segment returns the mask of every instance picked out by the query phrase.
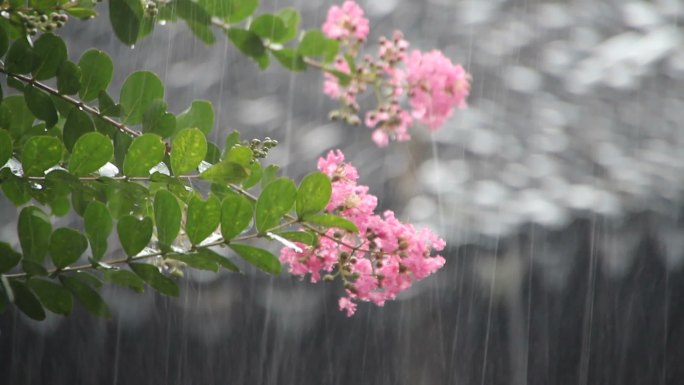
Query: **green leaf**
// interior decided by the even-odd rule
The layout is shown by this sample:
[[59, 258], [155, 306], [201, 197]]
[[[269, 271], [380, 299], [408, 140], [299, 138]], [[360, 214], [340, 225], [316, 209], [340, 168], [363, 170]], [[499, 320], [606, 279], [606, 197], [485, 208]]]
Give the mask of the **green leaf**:
[[[120, 105], [115, 103], [109, 94], [105, 90], [100, 90], [97, 97], [100, 111], [104, 115], [112, 117], [120, 117], [122, 113]], [[111, 126], [111, 124], [101, 119], [99, 121], [103, 122], [110, 127], [111, 130], [119, 130], [115, 127]]]
[[0, 26], [0, 57], [4, 56], [7, 51], [9, 47], [9, 37], [4, 27]]
[[37, 320], [44, 320], [46, 316], [44, 309], [40, 302], [33, 292], [23, 283], [16, 280], [10, 280], [10, 286], [14, 296], [15, 305], [25, 314], [30, 318]]
[[63, 149], [60, 139], [50, 136], [33, 136], [25, 142], [22, 154], [22, 164], [24, 172], [27, 176], [38, 176], [43, 175], [45, 170], [57, 164], [61, 160]]
[[213, 128], [214, 122], [214, 111], [211, 102], [204, 100], [195, 100], [187, 110], [178, 115], [177, 119], [176, 128], [178, 130], [185, 128], [198, 128], [207, 136]]
[[253, 214], [253, 208], [252, 203], [245, 198], [239, 195], [228, 195], [223, 201], [221, 207], [221, 229], [222, 235], [227, 242], [244, 231], [249, 225], [252, 220]]
[[42, 80], [49, 79], [56, 76], [59, 68], [63, 62], [67, 60], [67, 49], [63, 40], [52, 33], [44, 33], [34, 43], [33, 51], [37, 58], [37, 65], [32, 71], [34, 78], [38, 80]]
[[198, 253], [186, 254], [169, 253], [166, 258], [177, 260], [183, 262], [192, 268], [211, 271], [218, 272], [219, 268], [219, 264], [215, 260], [210, 257], [205, 257], [206, 253], [202, 254]]
[[151, 102], [143, 114], [143, 118], [142, 122], [143, 128], [143, 132], [148, 132], [157, 134], [164, 138], [171, 136], [175, 131], [177, 124], [176, 116], [169, 112], [167, 112], [167, 104], [161, 99], [157, 99]]
[[50, 237], [50, 243], [49, 247], [51, 256], [54, 264], [57, 268], [62, 269], [77, 261], [87, 248], [88, 244], [87, 239], [77, 230], [63, 227], [55, 230]]
[[280, 50], [272, 50], [271, 52], [276, 59], [286, 68], [293, 71], [301, 71], [306, 70], [307, 66], [302, 56], [298, 52], [291, 48], [284, 48]]
[[152, 265], [139, 263], [131, 263], [130, 266], [135, 273], [152, 287], [161, 293], [170, 296], [179, 296], [179, 289], [176, 283], [171, 279], [161, 273], [157, 267]]
[[250, 167], [252, 162], [254, 158], [253, 151], [249, 147], [238, 145], [231, 148], [227, 153], [225, 157], [225, 161], [229, 161], [237, 163], [245, 167]]
[[21, 259], [21, 254], [15, 251], [9, 244], [4, 242], [0, 242], [0, 274], [5, 273], [9, 271], [18, 264]]
[[47, 128], [54, 126], [58, 120], [58, 116], [56, 108], [51, 98], [44, 92], [32, 86], [27, 86], [24, 91], [24, 96], [29, 110], [39, 119], [45, 121]]
[[233, 147], [239, 143], [240, 139], [240, 132], [236, 130], [234, 130], [227, 136], [224, 145], [224, 152], [228, 153]]
[[69, 164], [69, 170], [74, 174], [78, 176], [87, 175], [98, 170], [108, 162], [113, 157], [114, 151], [111, 139], [97, 132], [91, 132], [80, 137], [74, 146], [73, 152]]
[[244, 189], [248, 189], [257, 185], [261, 179], [263, 175], [263, 171], [262, 171], [260, 163], [255, 162], [249, 166], [250, 172], [249, 177], [242, 182], [242, 186]]
[[212, 15], [215, 16], [226, 19], [229, 23], [236, 23], [243, 20], [252, 15], [257, 8], [259, 3], [258, 0], [198, 0], [198, 3]]
[[74, 277], [83, 282], [94, 288], [100, 288], [102, 287], [102, 283], [99, 278], [90, 273], [89, 273], [85, 271], [77, 271], [73, 273], [73, 277]]
[[213, 164], [220, 161], [221, 154], [221, 150], [219, 149], [217, 145], [211, 142], [207, 142], [207, 153], [205, 156], [204, 161]]
[[87, 206], [83, 215], [84, 221], [85, 232], [90, 244], [93, 257], [96, 261], [101, 260], [107, 249], [107, 239], [113, 229], [112, 217], [105, 204], [98, 201], [92, 201]]
[[81, 88], [81, 81], [82, 73], [80, 67], [70, 61], [64, 60], [57, 71], [57, 84], [58, 92], [62, 94], [71, 95], [78, 93]]
[[159, 242], [164, 245], [171, 245], [180, 231], [182, 215], [181, 208], [175, 196], [170, 192], [166, 190], [160, 190], [155, 194], [154, 205], [154, 209], [155, 221], [157, 229], [157, 234]]
[[133, 142], [133, 138], [125, 133], [120, 131], [116, 130], [114, 134], [115, 164], [119, 169], [123, 169], [123, 166], [125, 162], [125, 158], [128, 154], [128, 150]]
[[207, 151], [207, 143], [206, 138], [203, 132], [196, 128], [188, 128], [180, 131], [173, 139], [170, 157], [173, 174], [177, 176], [183, 175], [191, 171], [195, 171], [205, 156]]
[[301, 231], [285, 231], [287, 232], [282, 232], [276, 233], [280, 236], [291, 241], [295, 242], [299, 242], [308, 245], [313, 245], [315, 241], [315, 236], [309, 232]]
[[267, 167], [263, 169], [262, 173], [261, 186], [264, 187], [266, 186], [277, 178], [277, 175], [279, 171], [279, 166], [275, 165], [268, 165]]
[[257, 229], [261, 234], [278, 225], [285, 214], [291, 209], [295, 202], [297, 195], [297, 190], [293, 181], [283, 178], [274, 180], [264, 188], [256, 202], [255, 215], [255, 221]]
[[111, 312], [106, 304], [95, 290], [75, 277], [60, 275], [59, 278], [62, 283], [85, 308], [90, 312], [98, 316], [105, 318], [111, 318]]
[[326, 50], [328, 40], [322, 32], [318, 30], [310, 30], [305, 33], [298, 47], [298, 50], [301, 55], [308, 56], [320, 56], [324, 54]]
[[5, 60], [5, 64], [8, 71], [12, 73], [23, 74], [28, 74], [35, 68], [38, 63], [38, 56], [33, 52], [33, 48], [31, 47], [27, 38], [18, 38], [11, 46]]
[[212, 30], [209, 26], [202, 24], [190, 21], [186, 21], [187, 24], [193, 35], [199, 39], [204, 43], [208, 45], [215, 43], [216, 39], [214, 34]]
[[189, 239], [193, 245], [197, 245], [205, 239], [216, 229], [219, 224], [221, 216], [221, 204], [218, 199], [212, 195], [206, 201], [194, 196], [188, 205], [186, 219], [186, 232]]
[[112, 78], [113, 72], [113, 63], [111, 59], [105, 52], [94, 49], [90, 49], [81, 56], [78, 65], [81, 70], [80, 88], [79, 95], [80, 99], [87, 102], [97, 98], [100, 91], [106, 90]]
[[268, 14], [262, 14], [254, 19], [250, 25], [250, 30], [262, 38], [268, 39], [273, 42], [281, 42], [288, 32], [287, 28], [282, 19], [274, 15]]
[[8, 131], [4, 130], [5, 129], [0, 129], [0, 167], [4, 166], [9, 160], [12, 156], [13, 150], [13, 146], [12, 139]]
[[75, 143], [84, 134], [95, 131], [95, 127], [91, 118], [83, 111], [77, 108], [73, 108], [69, 113], [63, 127], [63, 139], [66, 149], [70, 152], [72, 152]]
[[276, 14], [283, 22], [286, 28], [286, 33], [281, 37], [281, 41], [288, 41], [296, 37], [298, 28], [300, 23], [301, 16], [299, 12], [293, 8], [289, 7], [283, 9]]
[[[260, 37], [256, 33], [242, 29], [236, 28], [232, 28], [226, 32], [232, 43], [244, 54], [254, 59], [259, 65], [261, 69], [265, 69], [268, 64], [267, 60], [266, 49]], [[264, 58], [266, 58], [266, 61], [264, 65]]]
[[297, 192], [296, 207], [297, 214], [300, 219], [304, 218], [308, 215], [317, 213], [323, 210], [329, 202], [332, 192], [332, 188], [330, 179], [327, 175], [320, 172], [315, 172], [306, 176], [301, 182]]
[[189, 23], [194, 23], [204, 25], [209, 25], [211, 22], [211, 16], [202, 6], [195, 2], [190, 0], [174, 0], [170, 5], [174, 10], [177, 16]]
[[31, 200], [30, 190], [30, 186], [28, 181], [22, 178], [20, 178], [11, 173], [10, 168], [3, 168], [0, 175], [4, 180], [0, 186], [5, 195], [16, 207], [24, 204]]
[[71, 312], [73, 304], [72, 301], [71, 293], [62, 286], [56, 283], [42, 279], [37, 278], [33, 278], [28, 281], [28, 285], [33, 291], [39, 299], [43, 306], [54, 313], [68, 316]]
[[[227, 270], [235, 272], [240, 272], [239, 268], [229, 259], [207, 248], [199, 248], [196, 252], [190, 255], [196, 255], [206, 260], [210, 260], [216, 263]], [[193, 266], [189, 264], [189, 262], [188, 265]]]
[[94, 9], [82, 7], [71, 7], [64, 10], [68, 14], [77, 18], [81, 20], [86, 20], [97, 16], [97, 12]]
[[335, 227], [355, 233], [359, 231], [356, 225], [352, 222], [344, 218], [331, 214], [318, 214], [307, 216], [305, 219], [307, 223], [316, 224], [321, 225], [327, 228]]
[[147, 71], [138, 71], [130, 75], [125, 81], [121, 89], [120, 96], [120, 101], [123, 111], [123, 123], [128, 124], [138, 124], [142, 122], [144, 112], [155, 99], [162, 99], [164, 96], [164, 88], [162, 83], [155, 73]]
[[124, 160], [123, 167], [124, 174], [129, 177], [140, 176], [149, 176], [149, 170], [163, 160], [165, 153], [165, 146], [160, 136], [148, 133], [135, 138], [128, 149]]
[[1, 128], [8, 128], [13, 137], [17, 138], [21, 137], [23, 133], [31, 128], [35, 118], [27, 106], [24, 97], [20, 95], [15, 95], [4, 98], [0, 107], [0, 112], [7, 113], [7, 117], [9, 121], [9, 127], [5, 126]]
[[29, 276], [48, 276], [48, 272], [46, 268], [41, 263], [29, 260], [24, 259], [21, 264], [24, 272]]
[[109, 15], [111, 24], [116, 36], [126, 45], [133, 45], [137, 40], [141, 31], [142, 16], [144, 11], [142, 1], [134, 0], [109, 0]]
[[118, 220], [117, 227], [117, 232], [119, 236], [119, 239], [125, 252], [129, 257], [133, 257], [143, 250], [149, 243], [153, 232], [153, 223], [151, 218], [147, 217], [140, 219], [129, 215], [125, 215]]
[[268, 273], [276, 275], [280, 273], [281, 269], [280, 260], [271, 253], [266, 250], [247, 245], [239, 244], [229, 244], [230, 248], [234, 250], [241, 258], [260, 269]]
[[201, 178], [210, 182], [220, 184], [237, 183], [245, 179], [248, 175], [247, 169], [243, 166], [235, 162], [227, 161], [223, 161], [212, 166], [200, 174]]
[[127, 287], [135, 291], [140, 293], [144, 292], [144, 281], [137, 275], [127, 270], [117, 270], [111, 269], [109, 270], [105, 270], [103, 273], [104, 280], [109, 283], [113, 283], [122, 286]]

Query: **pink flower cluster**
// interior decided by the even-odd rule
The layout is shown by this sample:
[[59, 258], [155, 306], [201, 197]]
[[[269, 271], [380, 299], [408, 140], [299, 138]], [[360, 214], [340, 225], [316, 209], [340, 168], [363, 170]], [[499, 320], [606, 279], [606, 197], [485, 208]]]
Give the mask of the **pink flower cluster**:
[[[390, 140], [405, 141], [411, 139], [407, 129], [416, 121], [427, 126], [433, 131], [441, 127], [452, 114], [454, 108], [465, 108], [470, 89], [470, 76], [461, 65], [454, 64], [439, 51], [435, 50], [425, 53], [415, 50], [408, 54], [409, 43], [405, 40], [401, 32], [396, 31], [391, 39], [380, 37], [377, 59], [367, 55], [362, 62], [358, 64], [355, 73], [351, 73], [349, 65], [341, 54], [335, 62], [335, 69], [351, 76], [349, 84], [342, 86], [336, 76], [325, 73], [324, 93], [330, 97], [341, 102], [343, 108], [330, 116], [343, 118], [348, 122], [359, 122], [357, 115], [359, 108], [356, 97], [369, 86], [374, 87], [378, 98], [378, 107], [367, 112], [364, 122], [370, 128], [375, 129], [372, 138], [379, 147], [387, 146]], [[329, 10], [327, 19], [322, 29], [327, 37], [348, 43], [353, 35], [359, 43], [364, 41], [369, 31], [368, 20], [363, 17], [363, 11], [354, 1], [346, 1], [342, 7], [334, 6]], [[356, 57], [358, 46], [353, 44], [347, 44], [346, 57]], [[410, 110], [401, 108], [401, 98], [408, 95]]]
[[323, 271], [330, 280], [332, 271], [344, 280], [346, 296], [339, 299], [339, 307], [350, 316], [355, 313], [358, 301], [369, 301], [381, 306], [388, 300], [392, 300], [401, 292], [408, 289], [414, 281], [422, 279], [440, 269], [446, 261], [441, 255], [432, 255], [433, 251], [441, 251], [446, 243], [428, 229], [417, 229], [396, 219], [392, 211], [385, 211], [382, 216], [374, 213], [378, 198], [368, 193], [368, 186], [357, 185], [358, 172], [352, 165], [344, 162], [344, 155], [339, 151], [332, 151], [324, 158], [319, 159], [318, 169], [331, 177], [333, 189], [332, 196], [326, 210], [349, 220], [359, 228], [358, 234], [330, 228], [315, 247], [298, 244], [303, 251], [299, 252], [287, 247], [281, 250], [280, 261], [289, 264], [291, 274], [303, 276], [310, 273], [312, 282], [319, 282]]

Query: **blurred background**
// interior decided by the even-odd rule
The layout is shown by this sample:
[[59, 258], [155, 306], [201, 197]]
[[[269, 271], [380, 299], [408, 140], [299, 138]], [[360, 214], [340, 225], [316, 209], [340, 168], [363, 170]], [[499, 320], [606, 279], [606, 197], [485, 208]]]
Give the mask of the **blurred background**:
[[[370, 130], [326, 121], [328, 111], [336, 105], [321, 95], [322, 76], [314, 70], [292, 75], [275, 63], [264, 73], [220, 36], [212, 47], [195, 40], [184, 24], [158, 26], [152, 36], [133, 47], [123, 46], [112, 34], [103, 5], [101, 19], [90, 22], [71, 21], [61, 33], [68, 39], [72, 61], [93, 45], [108, 52], [115, 60], [115, 78], [110, 89], [114, 96], [128, 73], [137, 70], [154, 70], [164, 81], [171, 111], [181, 112], [196, 98], [213, 101], [218, 122], [211, 138], [218, 143], [235, 128], [246, 138], [270, 136], [281, 142], [270, 158], [297, 179], [315, 168], [316, 159], [332, 148], [341, 148], [386, 209], [393, 209], [401, 219], [430, 227], [448, 240], [446, 267], [383, 308], [363, 303], [352, 319], [337, 310], [338, 284], [312, 284], [287, 275], [271, 277], [245, 266], [245, 275], [191, 273], [181, 283], [181, 298], [175, 299], [110, 287], [103, 294], [114, 312], [113, 320], [99, 320], [79, 309], [68, 320], [55, 315], [36, 323], [13, 310], [0, 316], [0, 380], [13, 384], [458, 384], [500, 385], [684, 384], [684, 238], [681, 200], [684, 184], [684, 31], [679, 21], [684, 14], [684, 2], [677, 0], [600, 0], [548, 1], [540, 0], [360, 0], [371, 21], [370, 51], [379, 37], [401, 28], [414, 49], [442, 49], [453, 61], [462, 63], [473, 76], [470, 107], [458, 113], [434, 136], [422, 128], [413, 129], [413, 141], [378, 150], [370, 139]], [[293, 6], [303, 12], [303, 29], [320, 26], [332, 1], [261, 0], [263, 12]], [[0, 233], [2, 240], [16, 240], [14, 207], [0, 200]]]

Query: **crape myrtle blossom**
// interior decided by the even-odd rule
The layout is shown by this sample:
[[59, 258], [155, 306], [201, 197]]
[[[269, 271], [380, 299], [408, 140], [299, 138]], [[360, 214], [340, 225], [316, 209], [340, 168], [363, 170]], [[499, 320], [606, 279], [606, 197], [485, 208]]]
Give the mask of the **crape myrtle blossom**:
[[[366, 126], [373, 129], [372, 140], [380, 147], [386, 147], [390, 140], [405, 141], [411, 139], [407, 129], [415, 122], [425, 125], [432, 131], [438, 130], [453, 113], [454, 108], [465, 108], [470, 89], [470, 76], [461, 65], [453, 63], [438, 50], [423, 52], [416, 50], [408, 53], [409, 44], [400, 31], [395, 31], [391, 39], [380, 36], [376, 58], [366, 55], [360, 63], [355, 64], [356, 70], [351, 74], [349, 61], [357, 56], [358, 44], [348, 44], [334, 62], [334, 69], [350, 75], [351, 81], [343, 86], [337, 77], [329, 73], [325, 73], [324, 94], [341, 103], [342, 108], [331, 113], [331, 118], [341, 118], [349, 123], [358, 124], [360, 120], [357, 115], [360, 109], [356, 98], [370, 86], [375, 92], [377, 107], [367, 112], [364, 121]], [[354, 1], [347, 1], [341, 6], [332, 6], [322, 30], [327, 37], [350, 43], [350, 37], [355, 36], [358, 43], [364, 42], [369, 32], [368, 20], [363, 17], [363, 11]], [[408, 97], [408, 108], [401, 108], [401, 102]]]
[[357, 184], [358, 172], [351, 164], [344, 162], [344, 155], [338, 149], [319, 159], [318, 169], [330, 177], [332, 184], [332, 195], [326, 211], [340, 216], [353, 222], [359, 229], [358, 233], [345, 232], [334, 228], [328, 230], [315, 247], [299, 243], [301, 252], [286, 247], [281, 250], [280, 260], [289, 265], [291, 274], [302, 276], [309, 274], [312, 282], [319, 282], [323, 273], [323, 280], [331, 280], [338, 275], [344, 281], [345, 296], [339, 299], [339, 307], [349, 316], [353, 315], [359, 301], [373, 302], [381, 307], [386, 301], [394, 299], [399, 293], [410, 288], [413, 282], [434, 273], [444, 265], [446, 259], [432, 252], [443, 250], [446, 242], [427, 229], [418, 229], [397, 219], [392, 211], [386, 211], [381, 215], [376, 214], [377, 198], [367, 192], [369, 187]]

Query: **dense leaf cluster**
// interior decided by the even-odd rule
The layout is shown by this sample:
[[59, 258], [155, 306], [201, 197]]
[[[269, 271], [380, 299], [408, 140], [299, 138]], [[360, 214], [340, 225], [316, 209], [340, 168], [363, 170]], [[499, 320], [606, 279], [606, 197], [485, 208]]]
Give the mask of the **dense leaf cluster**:
[[[17, 221], [18, 247], [0, 241], [0, 312], [12, 303], [33, 320], [46, 318], [45, 310], [64, 315], [71, 313], [74, 298], [95, 315], [109, 317], [110, 311], [98, 292], [104, 283], [113, 283], [141, 292], [147, 285], [166, 295], [177, 296], [179, 291], [175, 278], [186, 267], [214, 271], [223, 268], [237, 273], [238, 267], [219, 247], [230, 248], [231, 254], [269, 273], [278, 274], [282, 270], [277, 256], [248, 242], [256, 237], [274, 240], [293, 248], [295, 241], [314, 246], [329, 227], [336, 227], [352, 232], [357, 230], [351, 222], [323, 211], [331, 195], [331, 180], [323, 173], [311, 173], [297, 186], [293, 180], [278, 176], [278, 166], [262, 164], [262, 159], [275, 142], [267, 140], [257, 149], [234, 131], [221, 146], [206, 139], [215, 124], [213, 108], [209, 101], [199, 100], [177, 115], [167, 110], [163, 83], [153, 72], [141, 71], [129, 74], [117, 96], [107, 92], [115, 68], [110, 56], [96, 49], [89, 50], [72, 62], [64, 40], [46, 29], [32, 42], [33, 26], [27, 26], [24, 15], [68, 14], [82, 19], [96, 16], [94, 1], [32, 0], [27, 8], [23, 2], [11, 1], [0, 4], [0, 72], [6, 76], [0, 86], [0, 187], [3, 197], [19, 208]], [[184, 20], [194, 35], [208, 43], [214, 42], [214, 27], [223, 30], [239, 50], [265, 68], [273, 56], [289, 70], [303, 70], [309, 57], [330, 61], [338, 51], [337, 43], [324, 37], [319, 31], [297, 32], [300, 16], [293, 8], [276, 13], [255, 15], [257, 0], [174, 0], [145, 5], [137, 0], [109, 0], [109, 15], [115, 35], [128, 45], [150, 33], [157, 22]], [[53, 217], [77, 214], [76, 228], [54, 227]], [[121, 247], [111, 248], [116, 238]]]

